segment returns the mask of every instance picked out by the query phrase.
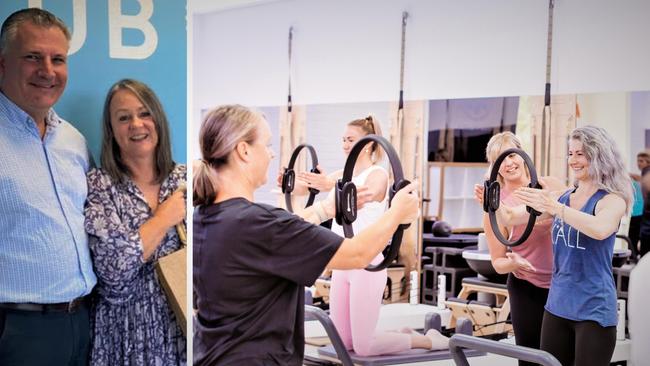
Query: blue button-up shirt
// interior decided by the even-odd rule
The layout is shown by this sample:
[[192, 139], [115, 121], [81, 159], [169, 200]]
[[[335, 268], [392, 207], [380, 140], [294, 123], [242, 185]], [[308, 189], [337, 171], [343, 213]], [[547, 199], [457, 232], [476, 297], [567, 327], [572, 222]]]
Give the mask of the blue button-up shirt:
[[87, 194], [86, 173], [89, 168], [89, 158], [85, 139], [74, 127], [50, 110], [46, 120], [46, 131], [42, 140], [34, 120], [0, 92], [0, 302], [15, 302], [54, 303], [65, 302], [90, 293], [96, 282], [89, 251], [87, 235], [84, 229], [84, 204]]

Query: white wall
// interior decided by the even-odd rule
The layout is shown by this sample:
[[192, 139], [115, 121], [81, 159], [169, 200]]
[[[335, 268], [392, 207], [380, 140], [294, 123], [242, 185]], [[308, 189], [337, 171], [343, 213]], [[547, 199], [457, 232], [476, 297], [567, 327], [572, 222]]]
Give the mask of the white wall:
[[[387, 0], [284, 0], [256, 6], [194, 15], [190, 43], [191, 92], [189, 117], [195, 131], [200, 119], [200, 110], [221, 104], [234, 102], [249, 105], [282, 105], [286, 102], [288, 70], [288, 28], [294, 26], [293, 63], [293, 97], [296, 104], [392, 101], [398, 98], [401, 11], [408, 11], [405, 82], [406, 100], [528, 95], [542, 95], [545, 77], [548, 2], [543, 0]], [[650, 22], [645, 19], [650, 12], [650, 1], [557, 0], [555, 17], [552, 84], [554, 93], [582, 93], [650, 90], [650, 46]], [[629, 136], [624, 143], [628, 151]]]
[[647, 91], [643, 92], [631, 92], [630, 94], [630, 156], [632, 171], [637, 172], [638, 170], [636, 163], [636, 154], [645, 148], [650, 148], [650, 146], [645, 145], [645, 136], [646, 130], [650, 130], [650, 92]]
[[[289, 27], [294, 25], [294, 95], [296, 103], [317, 103], [396, 100], [399, 86], [399, 57], [401, 12], [406, 9], [410, 14], [407, 31], [405, 90], [406, 99], [438, 99], [485, 96], [532, 95], [542, 93], [545, 74], [546, 48], [547, 2], [542, 0], [441, 1], [395, 0], [389, 1], [363, 0], [297, 1], [276, 1], [266, 5], [195, 15], [193, 38], [193, 80], [195, 90], [193, 104], [195, 109], [220, 103], [237, 102], [252, 105], [280, 105], [285, 102], [288, 67], [287, 36]], [[647, 45], [650, 25], [643, 17], [650, 13], [650, 2], [639, 0], [619, 2], [600, 0], [556, 1], [553, 64], [553, 88], [556, 93], [593, 92], [650, 89], [650, 74], [645, 69], [650, 62], [650, 49]]]
[[635, 152], [631, 154], [630, 140], [631, 136], [630, 107], [630, 93], [600, 93], [596, 94], [586, 94], [578, 95], [578, 100], [581, 116], [577, 121], [577, 126], [583, 126], [589, 124], [598, 126], [607, 130], [612, 136], [616, 142], [626, 164], [627, 169], [636, 168]]

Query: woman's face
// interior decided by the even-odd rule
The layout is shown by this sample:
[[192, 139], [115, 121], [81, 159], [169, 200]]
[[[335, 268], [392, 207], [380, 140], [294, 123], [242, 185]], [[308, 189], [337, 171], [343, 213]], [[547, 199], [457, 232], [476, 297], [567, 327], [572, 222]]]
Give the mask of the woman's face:
[[158, 140], [156, 128], [156, 124], [151, 113], [136, 96], [133, 92], [125, 89], [120, 89], [112, 97], [109, 107], [111, 124], [115, 139], [120, 149], [122, 158], [137, 158], [150, 157], [154, 155]]
[[346, 157], [348, 156], [352, 148], [359, 139], [363, 138], [366, 134], [360, 127], [347, 125], [342, 140], [342, 145], [343, 151]]
[[259, 116], [258, 127], [258, 135], [255, 141], [250, 145], [251, 149], [253, 169], [252, 170], [253, 178], [255, 187], [259, 187], [267, 183], [268, 169], [271, 161], [275, 155], [272, 149], [271, 139], [272, 137], [270, 128], [268, 122], [263, 118]]
[[590, 179], [588, 171], [590, 166], [590, 162], [588, 159], [586, 154], [583, 149], [583, 145], [581, 141], [574, 139], [570, 139], [569, 143], [568, 158], [568, 164], [574, 173], [575, 179], [580, 180], [586, 180]]
[[637, 157], [637, 167], [638, 167], [641, 172], [645, 167], [650, 166], [650, 161], [648, 158], [641, 156], [642, 157]]
[[[511, 182], [516, 183], [526, 176], [525, 164], [523, 159], [519, 154], [512, 153], [505, 158], [502, 162], [499, 169], [499, 173], [503, 178], [507, 182]], [[517, 147], [511, 143], [507, 143], [502, 146], [498, 153], [501, 154], [508, 149], [515, 148]]]

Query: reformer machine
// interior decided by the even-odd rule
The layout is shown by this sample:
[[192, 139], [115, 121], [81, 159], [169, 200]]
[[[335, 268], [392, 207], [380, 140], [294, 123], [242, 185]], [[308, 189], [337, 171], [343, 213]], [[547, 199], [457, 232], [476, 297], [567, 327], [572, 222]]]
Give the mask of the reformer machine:
[[[305, 320], [316, 320], [323, 326], [332, 344], [318, 348], [318, 357], [306, 356], [305, 360], [311, 363], [316, 364], [329, 361], [346, 366], [360, 365], [361, 366], [373, 366], [392, 365], [449, 359], [453, 358], [449, 350], [431, 351], [420, 349], [414, 349], [396, 354], [373, 356], [360, 356], [351, 351], [347, 351], [340, 336], [326, 312], [319, 308], [313, 306], [305, 305]], [[431, 313], [425, 317], [424, 328], [424, 332], [430, 329], [442, 330], [440, 314]], [[456, 332], [468, 335], [472, 333], [472, 325], [470, 321], [466, 319], [458, 319], [456, 326]], [[471, 357], [485, 355], [483, 351], [467, 350], [465, 355]]]

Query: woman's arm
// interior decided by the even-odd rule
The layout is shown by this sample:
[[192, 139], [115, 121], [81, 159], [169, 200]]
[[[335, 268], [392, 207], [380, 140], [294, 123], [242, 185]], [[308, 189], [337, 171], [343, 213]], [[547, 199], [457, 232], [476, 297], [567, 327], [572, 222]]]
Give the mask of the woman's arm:
[[591, 215], [563, 205], [556, 212], [556, 216], [559, 214], [564, 221], [581, 232], [597, 240], [602, 240], [617, 232], [622, 218], [626, 210], [626, 203], [622, 198], [614, 194], [609, 194], [604, 197], [596, 204], [595, 215]]
[[176, 191], [160, 204], [150, 219], [140, 226], [139, 231], [142, 243], [144, 261], [148, 261], [161, 243], [167, 232], [185, 218], [186, 210], [186, 205], [183, 191]]
[[387, 172], [383, 169], [376, 169], [369, 174], [364, 183], [364, 185], [367, 189], [365, 194], [368, 198], [363, 203], [373, 201], [381, 202], [384, 198], [386, 194], [387, 190], [388, 182], [388, 176]]
[[[488, 215], [484, 213], [483, 218], [483, 225], [492, 264], [497, 273], [503, 274], [511, 272], [515, 269], [506, 256], [507, 248], [499, 242], [494, 233]], [[505, 227], [498, 227], [504, 237], [508, 237], [508, 233]]]
[[306, 221], [316, 225], [320, 225], [321, 223], [326, 221], [334, 217], [335, 213], [334, 203], [334, 197], [333, 195], [324, 200], [315, 202], [312, 206], [302, 209], [294, 213]]
[[558, 218], [590, 237], [599, 240], [605, 239], [617, 231], [620, 224], [620, 221], [626, 210], [626, 203], [622, 198], [614, 194], [609, 194], [604, 197], [597, 203], [594, 215], [588, 214], [564, 205], [555, 199], [547, 192], [526, 188], [521, 188], [515, 192], [518, 198], [528, 205], [541, 212], [545, 212]]
[[115, 291], [119, 292], [125, 288], [125, 284], [137, 277], [144, 262], [142, 241], [139, 231], [132, 228], [124, 222], [119, 209], [115, 203], [116, 199], [115, 194], [120, 194], [113, 191], [114, 184], [110, 178], [99, 170], [93, 169], [88, 173], [88, 194], [84, 210], [85, 220], [85, 229], [89, 236], [89, 246], [92, 256], [94, 270], [103, 285]]
[[[483, 226], [485, 229], [485, 233], [492, 264], [497, 273], [504, 274], [512, 272], [521, 269], [532, 271], [536, 271], [536, 270], [529, 261], [518, 254], [513, 252], [508, 252], [506, 246], [500, 243], [493, 232], [492, 227], [487, 214], [484, 214], [483, 219]], [[500, 227], [500, 231], [505, 238], [509, 236], [508, 230], [504, 227]]]
[[294, 189], [294, 193], [298, 195], [305, 195], [309, 194], [308, 188], [315, 188], [322, 192], [327, 192], [333, 189], [337, 179], [341, 177], [342, 171], [337, 171], [330, 174], [326, 174], [319, 164], [318, 169], [321, 173], [303, 172], [297, 173], [296, 178], [296, 183]]
[[328, 264], [326, 268], [337, 269], [361, 269], [366, 267], [386, 246], [395, 231], [400, 224], [412, 223], [418, 216], [419, 199], [416, 191], [418, 182], [413, 182], [397, 193], [393, 199], [391, 207], [382, 215], [380, 219], [356, 235], [355, 237], [344, 240], [337, 251]]
[[[524, 205], [509, 207], [500, 204], [496, 212], [498, 222], [503, 225], [509, 227], [525, 224], [529, 221], [529, 214]], [[559, 180], [553, 177], [548, 176], [539, 179], [539, 183], [544, 189], [554, 191], [553, 195], [559, 196], [562, 192], [566, 190], [566, 186]], [[482, 205], [483, 201], [484, 188], [482, 184], [475, 184], [474, 189], [474, 197], [477, 202]], [[538, 220], [542, 220], [552, 217], [550, 215], [542, 213]]]

